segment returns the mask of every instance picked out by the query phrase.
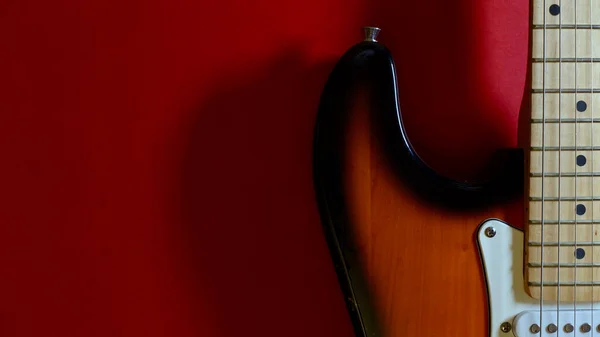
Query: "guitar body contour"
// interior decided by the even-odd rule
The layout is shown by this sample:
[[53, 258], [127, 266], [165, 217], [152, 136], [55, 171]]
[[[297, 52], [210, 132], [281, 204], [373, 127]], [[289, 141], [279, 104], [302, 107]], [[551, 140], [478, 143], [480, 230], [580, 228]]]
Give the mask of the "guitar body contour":
[[357, 140], [349, 142], [346, 181], [348, 210], [356, 244], [356, 252], [371, 295], [372, 309], [384, 336], [457, 336], [480, 337], [487, 336], [488, 307], [485, 282], [475, 235], [480, 223], [489, 218], [505, 219], [511, 216], [510, 204], [496, 204], [482, 210], [454, 210], [434, 205], [413, 192], [410, 187], [398, 180], [377, 144], [368, 141], [377, 137], [357, 120], [348, 136]]
[[480, 337], [489, 336], [488, 299], [484, 272], [477, 243], [477, 232], [480, 224], [490, 218], [515, 221], [519, 212], [523, 170], [522, 154], [508, 156], [493, 182], [478, 184], [464, 184], [439, 176], [422, 162], [410, 144], [403, 129], [398, 100], [393, 62], [386, 49], [372, 41], [358, 44], [341, 59], [324, 89], [315, 134], [315, 187], [324, 229], [348, 308], [357, 336]]

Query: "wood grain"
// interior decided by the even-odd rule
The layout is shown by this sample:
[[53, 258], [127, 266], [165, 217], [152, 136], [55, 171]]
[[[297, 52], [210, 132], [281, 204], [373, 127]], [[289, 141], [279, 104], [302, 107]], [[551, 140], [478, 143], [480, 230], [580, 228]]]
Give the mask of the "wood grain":
[[[600, 94], [576, 93], [578, 94], [570, 93], [572, 94], [564, 93], [560, 94], [556, 93], [536, 93], [532, 95], [531, 108], [531, 118], [537, 120], [541, 119], [545, 116], [546, 119], [558, 119], [560, 114], [561, 118], [566, 119], [577, 118], [588, 118], [600, 116], [597, 109], [600, 109]], [[586, 111], [578, 111], [573, 108], [578, 100], [582, 100], [588, 102]]]
[[544, 36], [545, 38], [545, 58], [588, 58], [592, 57], [596, 58], [600, 57], [600, 43], [596, 42], [600, 36], [600, 31], [596, 29], [592, 30], [588, 29], [576, 29], [563, 27], [562, 29], [548, 28], [545, 32], [543, 28], [534, 29], [532, 35], [532, 55], [534, 59], [544, 58]]
[[486, 219], [494, 217], [504, 219], [515, 209], [506, 205], [477, 211], [452, 211], [435, 206], [417, 197], [393, 171], [378, 141], [379, 134], [372, 129], [368, 110], [360, 105], [352, 113], [348, 129], [345, 170], [346, 200], [358, 251], [368, 284], [374, 299], [374, 306], [385, 336], [485, 336], [487, 332], [487, 303], [485, 285], [481, 264], [476, 246], [475, 233], [479, 224]]
[[[588, 24], [591, 22], [595, 23], [600, 22], [600, 0], [576, 0], [574, 1], [562, 1], [560, 4], [560, 16], [546, 15], [545, 19], [547, 24], [558, 24], [561, 22], [564, 24]], [[533, 24], [544, 24], [544, 14], [548, 13], [548, 9], [543, 7], [552, 5], [552, 2], [541, 0], [533, 0]]]
[[[546, 7], [551, 5], [543, 0], [534, 0], [532, 47], [533, 60], [532, 69], [532, 105], [529, 195], [529, 202], [526, 251], [526, 275], [529, 293], [535, 298], [551, 301], [583, 302], [600, 299], [600, 292], [595, 291], [595, 282], [600, 281], [600, 255], [598, 229], [600, 214], [600, 201], [596, 200], [600, 193], [599, 152], [600, 140], [600, 126], [597, 111], [600, 106], [600, 95], [593, 92], [600, 87], [600, 63], [594, 59], [600, 56], [600, 31], [590, 26], [600, 24], [600, 1], [572, 1], [561, 4], [560, 15], [551, 15]], [[583, 162], [577, 162], [577, 156], [585, 158]], [[583, 109], [577, 106], [582, 102], [586, 103]], [[559, 91], [549, 94], [545, 91]]]

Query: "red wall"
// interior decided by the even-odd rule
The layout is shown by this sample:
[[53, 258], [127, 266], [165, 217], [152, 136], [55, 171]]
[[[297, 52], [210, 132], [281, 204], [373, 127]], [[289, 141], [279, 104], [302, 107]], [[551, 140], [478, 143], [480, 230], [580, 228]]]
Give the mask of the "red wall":
[[391, 0], [215, 1], [156, 0], [0, 0], [0, 261], [0, 336], [179, 336], [324, 336], [351, 336], [351, 330], [321, 232], [312, 190], [311, 171], [312, 129], [320, 90], [336, 58], [361, 37], [360, 26], [373, 23], [383, 28], [380, 39], [392, 49], [397, 61], [406, 123], [416, 148], [434, 165], [458, 174], [470, 174], [484, 164], [494, 149], [516, 144], [516, 122], [524, 92], [527, 60], [528, 1], [424, 0], [420, 1]]

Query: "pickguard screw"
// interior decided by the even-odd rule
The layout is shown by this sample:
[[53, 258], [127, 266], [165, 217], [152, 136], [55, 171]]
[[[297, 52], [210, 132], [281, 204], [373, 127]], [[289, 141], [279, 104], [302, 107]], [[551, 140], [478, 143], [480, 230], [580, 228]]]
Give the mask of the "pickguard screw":
[[496, 231], [494, 227], [487, 227], [485, 230], [485, 234], [486, 236], [491, 238], [495, 236], [496, 235]]
[[557, 332], [558, 328], [555, 324], [552, 323], [547, 326], [547, 330], [549, 333], [553, 333]]
[[591, 331], [591, 327], [590, 324], [586, 323], [585, 323], [583, 324], [582, 324], [580, 328], [583, 333], [586, 333]]
[[566, 333], [570, 333], [574, 331], [574, 326], [571, 324], [569, 323], [564, 326], [564, 330]]
[[533, 333], [539, 333], [540, 331], [540, 326], [536, 324], [532, 324], [530, 327], [530, 331]]
[[507, 333], [511, 331], [512, 330], [512, 326], [509, 322], [505, 322], [501, 324], [500, 328], [502, 332]]

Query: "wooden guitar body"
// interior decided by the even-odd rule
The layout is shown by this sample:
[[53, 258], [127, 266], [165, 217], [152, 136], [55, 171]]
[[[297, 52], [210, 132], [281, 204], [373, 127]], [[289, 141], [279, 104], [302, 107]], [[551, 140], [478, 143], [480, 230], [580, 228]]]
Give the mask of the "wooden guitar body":
[[420, 160], [404, 132], [395, 80], [395, 69], [390, 53], [375, 41], [365, 41], [352, 48], [338, 63], [323, 92], [315, 136], [315, 187], [324, 229], [357, 336], [482, 337], [489, 335], [487, 289], [476, 236], [479, 225], [487, 219], [494, 218], [510, 221], [519, 221], [520, 194], [523, 190], [523, 157], [520, 151], [509, 151], [503, 155], [492, 180], [472, 185], [458, 182], [439, 175]]

